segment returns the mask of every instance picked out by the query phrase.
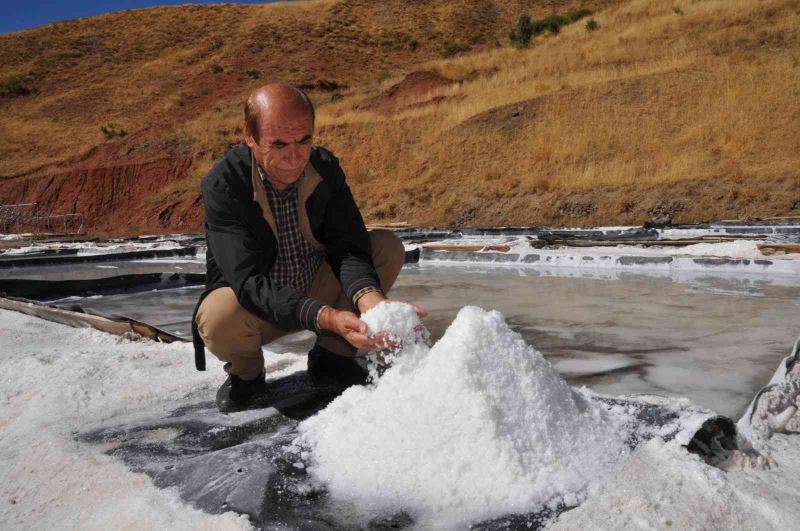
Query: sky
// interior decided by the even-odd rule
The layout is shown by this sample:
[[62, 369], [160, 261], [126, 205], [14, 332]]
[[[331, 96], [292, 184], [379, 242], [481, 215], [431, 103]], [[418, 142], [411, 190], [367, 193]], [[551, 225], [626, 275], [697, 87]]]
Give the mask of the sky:
[[[222, 0], [211, 2], [199, 0], [108, 0], [104, 1], [96, 0], [0, 0], [0, 34], [27, 29], [62, 20], [86, 17], [128, 9], [142, 8], [163, 5], [222, 3]], [[277, 0], [257, 0], [251, 1], [245, 0], [231, 3], [270, 3]]]

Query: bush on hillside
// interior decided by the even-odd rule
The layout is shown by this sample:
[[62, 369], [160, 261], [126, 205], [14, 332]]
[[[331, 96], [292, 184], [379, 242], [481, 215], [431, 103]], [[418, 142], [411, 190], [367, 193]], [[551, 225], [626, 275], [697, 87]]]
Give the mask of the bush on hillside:
[[567, 25], [570, 22], [568, 17], [557, 15], [551, 15], [536, 22], [535, 29], [537, 35], [546, 31], [550, 31], [553, 35], [559, 33], [561, 26]]
[[528, 14], [522, 14], [518, 19], [515, 27], [510, 33], [509, 37], [512, 45], [516, 48], [527, 48], [533, 35], [533, 24]]
[[569, 16], [571, 22], [576, 22], [584, 18], [593, 14], [592, 10], [584, 8], [573, 12]]
[[18, 76], [10, 76], [0, 81], [0, 97], [5, 97], [24, 96], [30, 94], [31, 90], [26, 87], [22, 79]]
[[592, 11], [584, 8], [570, 13], [566, 15], [551, 15], [542, 19], [536, 20], [531, 20], [527, 14], [520, 15], [515, 27], [510, 34], [510, 38], [512, 46], [520, 48], [529, 46], [530, 39], [548, 31], [553, 34], [558, 34], [562, 27], [578, 21], [592, 14]]
[[100, 131], [105, 135], [106, 140], [110, 140], [116, 137], [123, 137], [127, 135], [127, 131], [115, 124], [110, 123], [100, 125]]
[[459, 42], [446, 41], [440, 51], [440, 55], [445, 58], [448, 58], [465, 51], [467, 51], [471, 48], [467, 45]]
[[585, 26], [587, 31], [591, 32], [596, 30], [600, 27], [596, 20], [594, 18], [590, 18], [592, 19], [588, 20]]

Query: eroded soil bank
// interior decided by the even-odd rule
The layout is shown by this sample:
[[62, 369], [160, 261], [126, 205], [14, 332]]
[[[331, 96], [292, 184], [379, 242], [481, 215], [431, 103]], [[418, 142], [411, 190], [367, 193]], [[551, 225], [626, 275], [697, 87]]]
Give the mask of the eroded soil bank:
[[[741, 178], [698, 180], [673, 183], [633, 185], [570, 192], [561, 190], [526, 193], [512, 189], [489, 199], [480, 194], [466, 197], [444, 210], [425, 208], [431, 194], [420, 189], [416, 197], [408, 197], [402, 214], [371, 208], [363, 211], [367, 223], [405, 221], [413, 225], [452, 227], [488, 226], [587, 226], [640, 225], [646, 222], [692, 223], [728, 219], [763, 219], [773, 217], [800, 216], [800, 180], [789, 176], [768, 181], [756, 188], [745, 184]], [[163, 153], [153, 157], [103, 164], [102, 160], [59, 170], [47, 175], [0, 181], [1, 204], [38, 203], [38, 215], [82, 214], [88, 235], [122, 236], [201, 231], [204, 214], [199, 186], [190, 175], [194, 160], [191, 154]], [[366, 182], [352, 182], [351, 186], [357, 201], [363, 206], [364, 198], [374, 194]]]

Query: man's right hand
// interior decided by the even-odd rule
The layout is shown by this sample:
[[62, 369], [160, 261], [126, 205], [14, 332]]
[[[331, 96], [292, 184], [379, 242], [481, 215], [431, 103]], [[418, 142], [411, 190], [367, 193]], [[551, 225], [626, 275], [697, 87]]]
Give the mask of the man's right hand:
[[319, 327], [323, 330], [327, 330], [341, 336], [351, 344], [357, 348], [362, 348], [370, 350], [379, 350], [388, 346], [384, 334], [376, 334], [374, 338], [367, 337], [368, 328], [367, 324], [360, 320], [355, 313], [342, 310], [337, 310], [328, 306], [324, 306], [319, 317]]

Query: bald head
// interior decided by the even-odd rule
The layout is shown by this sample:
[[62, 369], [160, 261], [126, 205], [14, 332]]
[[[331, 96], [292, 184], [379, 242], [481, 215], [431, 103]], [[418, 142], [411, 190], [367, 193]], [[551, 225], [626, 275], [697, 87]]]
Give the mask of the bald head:
[[302, 90], [284, 83], [273, 83], [260, 87], [252, 92], [245, 103], [244, 112], [245, 125], [255, 141], [259, 142], [261, 124], [265, 122], [278, 122], [288, 119], [296, 119], [302, 116], [310, 116], [312, 127], [315, 118], [313, 105], [309, 98]]

